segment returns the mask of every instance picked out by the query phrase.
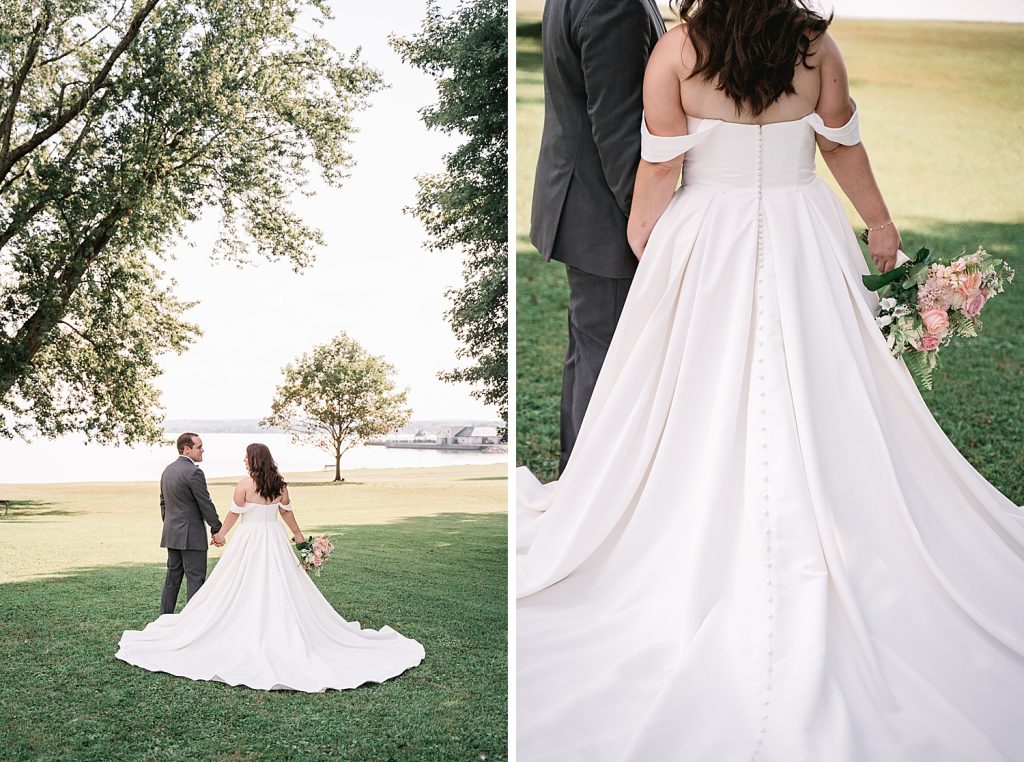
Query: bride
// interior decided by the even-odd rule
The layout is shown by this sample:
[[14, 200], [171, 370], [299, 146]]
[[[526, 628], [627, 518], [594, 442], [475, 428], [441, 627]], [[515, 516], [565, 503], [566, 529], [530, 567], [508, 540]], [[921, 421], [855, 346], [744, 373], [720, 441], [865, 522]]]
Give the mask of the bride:
[[871, 172], [841, 55], [822, 18], [798, 0], [682, 0], [680, 25], [661, 38], [645, 75], [642, 153], [629, 223], [630, 242], [641, 262], [570, 461], [559, 481], [543, 485], [525, 468], [518, 471], [517, 723], [519, 760], [678, 760], [686, 762], [1010, 762], [1024, 757], [1024, 513], [986, 481], [958, 452], [931, 416], [903, 362], [892, 358], [874, 319], [877, 298], [860, 281], [868, 270], [839, 201], [814, 171], [815, 146], [870, 230], [869, 252], [881, 271], [892, 270], [901, 240]]
[[424, 647], [387, 626], [379, 630], [361, 629], [358, 622], [348, 622], [334, 610], [299, 564], [278, 518], [279, 514], [300, 543], [304, 539], [294, 516], [288, 490], [266, 445], [254, 443], [247, 446], [244, 461], [248, 476], [237, 482], [229, 515], [214, 540], [222, 544], [228, 531], [238, 522], [232, 541], [209, 577], [179, 614], [164, 614], [140, 631], [124, 631], [116, 657], [134, 665], [198, 680], [212, 680], [264, 690], [286, 689], [310, 692], [354, 688], [366, 682], [383, 682], [422, 662]]

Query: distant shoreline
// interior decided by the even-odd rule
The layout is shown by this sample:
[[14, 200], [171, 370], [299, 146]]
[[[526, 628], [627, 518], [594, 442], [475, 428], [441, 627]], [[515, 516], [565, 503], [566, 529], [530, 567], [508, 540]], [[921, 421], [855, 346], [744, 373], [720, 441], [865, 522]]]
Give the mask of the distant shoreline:
[[[250, 433], [254, 434], [271, 433], [289, 433], [286, 429], [260, 427], [258, 418], [246, 419], [169, 419], [163, 422], [162, 427], [165, 433], [173, 436], [186, 431], [193, 431], [199, 434], [222, 433]], [[499, 428], [503, 427], [501, 421], [477, 419], [445, 418], [447, 419], [423, 419], [411, 420], [395, 433], [412, 435], [421, 431], [435, 435], [444, 426], [491, 426]]]
[[[432, 473], [455, 472], [471, 470], [485, 470], [506, 465], [499, 462], [491, 463], [419, 466], [373, 467], [345, 470], [342, 474], [345, 483], [358, 482], [360, 478], [367, 478], [383, 476], [393, 478], [399, 476], [404, 472], [411, 476], [424, 476]], [[9, 491], [48, 487], [64, 489], [81, 486], [93, 488], [102, 485], [122, 485], [159, 484], [159, 478], [120, 481], [106, 480], [66, 482], [0, 483], [0, 517], [3, 517], [3, 502], [10, 498], [4, 494], [3, 489]], [[293, 472], [283, 471], [282, 475], [295, 487], [300, 488], [309, 484], [321, 484], [333, 481], [333, 472], [323, 471], [303, 471]], [[244, 474], [239, 473], [235, 475], [226, 475], [207, 477], [210, 487], [236, 483]]]
[[[176, 457], [174, 442], [177, 432], [158, 445], [110, 446], [83, 443], [76, 437], [39, 440], [28, 445], [0, 440], [0, 484], [86, 483], [135, 482], [156, 479], [169, 462]], [[264, 431], [258, 434], [239, 432], [216, 433], [203, 428], [191, 428], [203, 437], [206, 451], [202, 466], [208, 480], [228, 475], [240, 475], [245, 447], [255, 440], [269, 446], [279, 467], [286, 473], [318, 472], [325, 475], [327, 465], [333, 478], [334, 458], [330, 453], [312, 446], [294, 442], [289, 433]], [[341, 458], [342, 475], [358, 469], [379, 469], [424, 468], [506, 461], [508, 456], [483, 453], [400, 449], [359, 445], [348, 450]]]

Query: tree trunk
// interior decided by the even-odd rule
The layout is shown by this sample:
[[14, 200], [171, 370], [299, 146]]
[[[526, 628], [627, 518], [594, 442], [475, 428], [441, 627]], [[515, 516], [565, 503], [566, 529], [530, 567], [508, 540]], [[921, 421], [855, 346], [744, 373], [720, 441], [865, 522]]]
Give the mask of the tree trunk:
[[341, 453], [336, 451], [335, 458], [335, 472], [334, 481], [338, 482], [342, 481], [340, 473], [340, 463]]

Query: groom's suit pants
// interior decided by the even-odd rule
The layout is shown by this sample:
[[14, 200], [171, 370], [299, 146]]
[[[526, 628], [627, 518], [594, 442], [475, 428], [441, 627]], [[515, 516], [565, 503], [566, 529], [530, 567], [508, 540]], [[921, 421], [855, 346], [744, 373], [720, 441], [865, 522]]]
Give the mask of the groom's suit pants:
[[186, 602], [197, 592], [206, 579], [208, 550], [204, 549], [196, 550], [184, 550], [168, 548], [167, 572], [161, 598], [161, 614], [174, 613], [183, 575], [186, 580], [187, 595]]
[[563, 471], [573, 448], [633, 278], [614, 278], [595, 275], [567, 265], [566, 270], [569, 288], [568, 328], [569, 342], [564, 364], [560, 422], [560, 451], [559, 473]]

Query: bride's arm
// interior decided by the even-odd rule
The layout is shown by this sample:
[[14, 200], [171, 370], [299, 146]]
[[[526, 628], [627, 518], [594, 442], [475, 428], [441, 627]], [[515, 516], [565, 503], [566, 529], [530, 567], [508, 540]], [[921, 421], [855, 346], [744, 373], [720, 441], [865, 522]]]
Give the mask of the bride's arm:
[[[224, 542], [228, 532], [233, 526], [237, 522], [239, 514], [234, 511], [229, 510], [218, 533], [214, 535], [215, 541], [220, 544]], [[246, 492], [244, 484], [245, 480], [241, 480], [236, 486], [232, 497], [233, 505], [241, 507], [245, 502], [245, 496]]]
[[[866, 149], [861, 141], [851, 147], [836, 143], [818, 134], [817, 143], [826, 165], [869, 229], [877, 228], [869, 232], [869, 251], [874, 262], [882, 273], [894, 268], [897, 250], [901, 244], [899, 233], [891, 216], [873, 174]], [[815, 109], [827, 126], [836, 127], [845, 124], [852, 115], [846, 69], [839, 48], [827, 33], [823, 38], [818, 53], [821, 84], [818, 102]]]
[[[648, 129], [653, 135], [670, 136], [686, 135], [687, 131], [686, 116], [680, 102], [681, 63], [679, 54], [682, 29], [678, 27], [662, 37], [652, 52], [644, 77], [643, 94], [645, 117]], [[627, 227], [627, 238], [632, 251], [639, 260], [655, 225], [667, 207], [676, 188], [683, 162], [683, 154], [669, 161], [654, 163], [641, 159], [638, 166]]]
[[239, 514], [229, 510], [220, 530], [213, 536], [217, 544], [223, 544], [225, 541], [226, 535], [236, 522]]
[[278, 509], [280, 515], [293, 534], [294, 542], [299, 543], [304, 542], [304, 536], [301, 531], [295, 518], [293, 510], [290, 508], [290, 498], [288, 494], [287, 487], [282, 490], [281, 499], [282, 507]]

